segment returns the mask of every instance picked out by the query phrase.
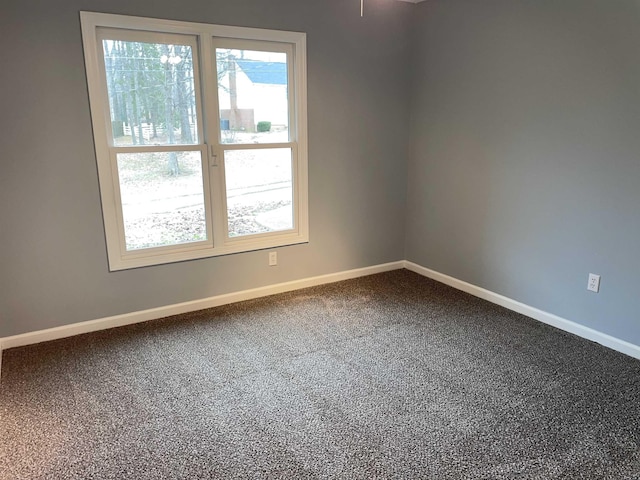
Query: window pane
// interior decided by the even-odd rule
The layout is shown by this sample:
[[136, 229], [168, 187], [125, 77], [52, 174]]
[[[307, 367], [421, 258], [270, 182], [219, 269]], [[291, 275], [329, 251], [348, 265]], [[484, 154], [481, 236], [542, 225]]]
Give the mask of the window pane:
[[235, 144], [268, 143], [289, 142], [288, 74], [286, 53], [216, 48], [221, 143]]
[[234, 237], [253, 234], [292, 229], [293, 225], [292, 186], [292, 157], [290, 148], [235, 150], [225, 152], [225, 169], [227, 208], [229, 237]]
[[105, 39], [103, 43], [103, 47], [109, 103], [114, 145], [137, 145], [150, 144], [157, 145], [198, 143], [196, 101], [194, 83], [193, 53], [191, 46], [123, 41]]
[[201, 156], [200, 152], [157, 152], [117, 154], [117, 162], [124, 222], [126, 248], [128, 251], [145, 248], [172, 245], [207, 240], [207, 234], [204, 201]]

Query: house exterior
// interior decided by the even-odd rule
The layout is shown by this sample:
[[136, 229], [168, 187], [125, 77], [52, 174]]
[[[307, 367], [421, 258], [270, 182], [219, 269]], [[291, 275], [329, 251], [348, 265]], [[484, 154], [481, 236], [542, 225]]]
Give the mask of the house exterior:
[[287, 64], [283, 62], [278, 62], [249, 59], [230, 59], [219, 81], [219, 106], [223, 129], [255, 131], [258, 122], [265, 121], [271, 122], [272, 129], [284, 128], [288, 126], [288, 105], [287, 94], [288, 90], [287, 71]]

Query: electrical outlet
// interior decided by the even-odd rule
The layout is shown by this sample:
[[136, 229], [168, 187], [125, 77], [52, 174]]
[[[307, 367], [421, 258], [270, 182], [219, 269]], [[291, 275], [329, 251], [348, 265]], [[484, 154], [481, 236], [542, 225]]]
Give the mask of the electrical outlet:
[[587, 289], [590, 291], [597, 293], [599, 292], [600, 280], [600, 275], [598, 275], [590, 273], [589, 276]]
[[277, 252], [275, 251], [271, 252], [269, 252], [269, 266], [276, 266], [277, 264]]

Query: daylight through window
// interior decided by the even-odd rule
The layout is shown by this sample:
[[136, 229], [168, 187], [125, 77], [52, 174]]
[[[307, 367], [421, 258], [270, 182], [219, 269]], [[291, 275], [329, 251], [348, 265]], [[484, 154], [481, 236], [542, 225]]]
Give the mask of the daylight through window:
[[87, 73], [110, 269], [115, 270], [259, 249], [308, 241], [307, 201], [305, 35], [300, 33], [198, 24], [83, 12], [81, 16]]

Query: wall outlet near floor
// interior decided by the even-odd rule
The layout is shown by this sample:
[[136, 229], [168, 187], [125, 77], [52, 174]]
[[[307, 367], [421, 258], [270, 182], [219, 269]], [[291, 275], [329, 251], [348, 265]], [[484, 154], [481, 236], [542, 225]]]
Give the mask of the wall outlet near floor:
[[271, 252], [269, 252], [269, 266], [276, 266], [277, 264], [277, 252], [275, 251]]
[[600, 275], [598, 275], [590, 273], [589, 276], [587, 289], [590, 291], [597, 293], [599, 292], [600, 280]]

